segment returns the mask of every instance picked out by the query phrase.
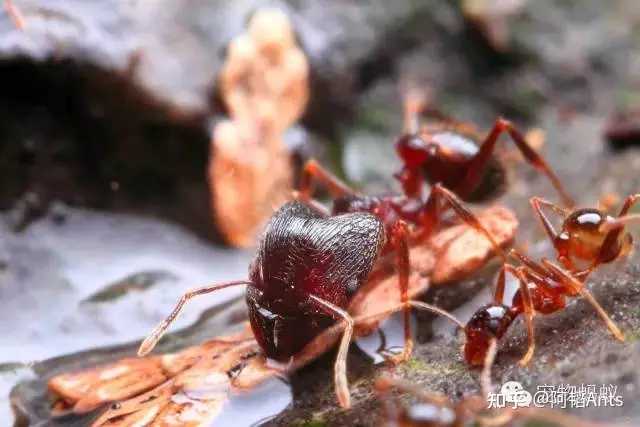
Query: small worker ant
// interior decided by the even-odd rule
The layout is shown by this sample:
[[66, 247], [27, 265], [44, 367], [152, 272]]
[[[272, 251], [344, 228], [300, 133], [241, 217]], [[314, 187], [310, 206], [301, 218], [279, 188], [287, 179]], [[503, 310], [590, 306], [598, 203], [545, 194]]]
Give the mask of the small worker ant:
[[[490, 393], [493, 388], [491, 381], [491, 368], [494, 362], [497, 345], [494, 338], [490, 343], [483, 365], [484, 365], [480, 378], [481, 395], [466, 396], [456, 403], [443, 394], [425, 391], [406, 381], [386, 376], [379, 377], [375, 384], [376, 391], [383, 401], [384, 407], [384, 421], [383, 425], [391, 427], [463, 427], [471, 422], [482, 427], [500, 427], [508, 425], [516, 419], [538, 420], [565, 427], [597, 427], [603, 424], [587, 422], [574, 416], [565, 414], [558, 410], [535, 407], [523, 407], [515, 408], [511, 406], [492, 409], [488, 405]], [[419, 403], [408, 406], [403, 405], [395, 399], [390, 396], [394, 389], [414, 396], [419, 399]]]
[[[395, 143], [396, 151], [403, 164], [403, 168], [395, 176], [400, 182], [406, 196], [410, 198], [422, 198], [422, 182], [439, 183], [450, 190], [465, 202], [477, 202], [495, 198], [501, 194], [506, 187], [505, 165], [494, 153], [497, 141], [505, 131], [526, 160], [539, 172], [547, 176], [567, 206], [574, 206], [573, 199], [569, 196], [561, 182], [547, 163], [527, 142], [522, 133], [510, 121], [500, 118], [496, 120], [491, 130], [484, 139], [479, 136], [472, 125], [455, 121], [434, 108], [426, 109], [423, 97], [415, 93], [408, 93], [405, 99], [405, 131]], [[436, 118], [437, 122], [419, 126], [419, 117], [423, 115], [428, 115]]]
[[[597, 267], [628, 255], [632, 249], [632, 237], [624, 228], [627, 223], [637, 220], [638, 215], [627, 215], [632, 206], [640, 199], [640, 194], [627, 196], [617, 219], [598, 209], [583, 208], [570, 211], [534, 196], [530, 201], [557, 253], [558, 265], [547, 259], [536, 262], [514, 249], [509, 252], [522, 265], [516, 266], [505, 264], [499, 274], [493, 302], [481, 308], [474, 314], [465, 327], [466, 341], [464, 348], [465, 360], [472, 365], [480, 365], [484, 359], [491, 340], [501, 338], [515, 319], [521, 314], [525, 315], [528, 334], [528, 350], [519, 363], [526, 366], [533, 356], [535, 345], [533, 320], [535, 313], [549, 314], [566, 308], [566, 297], [582, 296], [595, 308], [598, 314], [606, 323], [612, 334], [620, 341], [624, 341], [623, 334], [585, 286], [586, 279]], [[507, 272], [514, 275], [519, 283], [519, 288], [509, 305], [504, 305], [505, 276]], [[543, 211], [544, 206], [563, 217], [561, 232], [557, 232]]]

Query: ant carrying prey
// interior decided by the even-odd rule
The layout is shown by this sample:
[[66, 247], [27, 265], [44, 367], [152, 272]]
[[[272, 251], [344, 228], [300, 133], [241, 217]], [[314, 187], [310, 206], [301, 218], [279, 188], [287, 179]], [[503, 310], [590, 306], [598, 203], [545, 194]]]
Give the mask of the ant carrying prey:
[[[636, 219], [637, 215], [627, 215], [633, 204], [640, 200], [640, 193], [627, 197], [617, 218], [613, 218], [600, 210], [591, 208], [576, 209], [571, 211], [559, 207], [548, 201], [535, 197], [531, 199], [531, 203], [556, 251], [559, 265], [547, 259], [536, 262], [514, 249], [509, 253], [519, 261], [520, 266], [505, 264], [499, 274], [493, 302], [477, 311], [465, 327], [466, 339], [464, 350], [465, 360], [472, 365], [480, 365], [484, 359], [491, 340], [501, 338], [512, 323], [520, 314], [524, 314], [528, 333], [528, 350], [520, 362], [524, 366], [531, 360], [535, 347], [533, 319], [536, 313], [549, 314], [566, 308], [566, 297], [582, 296], [595, 308], [598, 314], [606, 323], [612, 334], [620, 341], [624, 341], [623, 334], [585, 286], [586, 279], [597, 267], [628, 255], [632, 248], [632, 237], [625, 229], [625, 224]], [[509, 305], [504, 305], [505, 273], [513, 274], [519, 282], [519, 288]], [[561, 232], [557, 232], [543, 211], [544, 206], [563, 217]]]

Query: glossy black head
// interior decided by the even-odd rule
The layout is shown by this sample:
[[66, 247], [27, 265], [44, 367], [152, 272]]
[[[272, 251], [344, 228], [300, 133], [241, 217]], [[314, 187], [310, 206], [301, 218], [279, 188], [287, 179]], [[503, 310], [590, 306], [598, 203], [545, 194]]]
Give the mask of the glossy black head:
[[295, 201], [284, 205], [274, 214], [267, 226], [249, 273], [254, 286], [247, 291], [247, 300], [252, 328], [257, 340], [270, 358], [284, 360], [295, 354], [315, 336], [336, 320], [317, 304], [308, 297], [314, 295], [345, 309], [354, 294], [367, 279], [385, 239], [382, 223], [373, 215], [366, 213], [354, 213], [325, 217], [305, 204]]

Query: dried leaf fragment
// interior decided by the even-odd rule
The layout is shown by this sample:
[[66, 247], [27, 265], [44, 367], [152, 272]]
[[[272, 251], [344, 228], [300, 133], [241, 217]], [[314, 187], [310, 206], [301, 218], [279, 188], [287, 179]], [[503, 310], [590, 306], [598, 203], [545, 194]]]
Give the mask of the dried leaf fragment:
[[264, 221], [272, 214], [273, 208], [283, 203], [289, 196], [292, 186], [292, 168], [289, 154], [282, 140], [284, 132], [302, 115], [308, 100], [308, 63], [302, 50], [297, 47], [293, 31], [286, 15], [277, 9], [264, 9], [255, 13], [250, 22], [246, 33], [241, 34], [230, 43], [227, 58], [220, 75], [220, 90], [231, 119], [217, 124], [213, 133], [208, 174], [212, 197], [212, 204], [218, 226], [228, 242], [236, 246], [251, 246]]
[[[95, 422], [93, 426], [121, 426], [136, 425], [145, 426], [176, 425], [199, 426], [209, 425], [219, 414], [232, 392], [252, 389], [269, 378], [301, 367], [332, 347], [341, 334], [340, 324], [315, 338], [290, 365], [277, 367], [265, 359], [248, 326], [239, 333], [216, 338], [173, 354], [135, 359], [126, 359], [104, 366], [76, 373], [59, 375], [50, 380], [49, 387], [66, 409], [79, 413], [94, 409], [106, 403], [118, 401]], [[414, 297], [425, 291], [430, 283], [444, 283], [469, 275], [485, 264], [495, 254], [485, 236], [465, 224], [450, 226], [437, 233], [425, 243], [411, 248], [410, 296]], [[365, 287], [358, 292], [350, 307], [350, 313], [355, 317], [381, 312], [399, 305], [400, 295], [393, 263], [385, 259], [379, 263]], [[495, 206], [478, 213], [479, 220], [495, 237], [499, 245], [504, 246], [512, 242], [517, 226], [517, 221], [512, 211], [500, 206]], [[373, 318], [369, 322], [356, 325], [356, 335], [369, 334], [381, 319]], [[60, 413], [60, 402], [55, 406]]]

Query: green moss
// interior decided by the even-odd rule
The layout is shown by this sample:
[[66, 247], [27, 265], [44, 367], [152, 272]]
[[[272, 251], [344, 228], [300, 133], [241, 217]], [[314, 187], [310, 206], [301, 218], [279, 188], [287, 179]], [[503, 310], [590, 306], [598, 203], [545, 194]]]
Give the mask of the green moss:
[[311, 418], [313, 419], [303, 420], [298, 420], [294, 421], [293, 426], [298, 427], [325, 427], [328, 425], [327, 422], [320, 418]]
[[408, 377], [419, 374], [426, 375], [448, 375], [461, 374], [465, 372], [464, 366], [458, 363], [445, 364], [439, 363], [430, 363], [422, 359], [416, 358], [412, 358], [401, 365], [402, 372]]
[[636, 329], [632, 330], [629, 330], [625, 332], [625, 338], [627, 342], [634, 342], [640, 340], [640, 329]]

